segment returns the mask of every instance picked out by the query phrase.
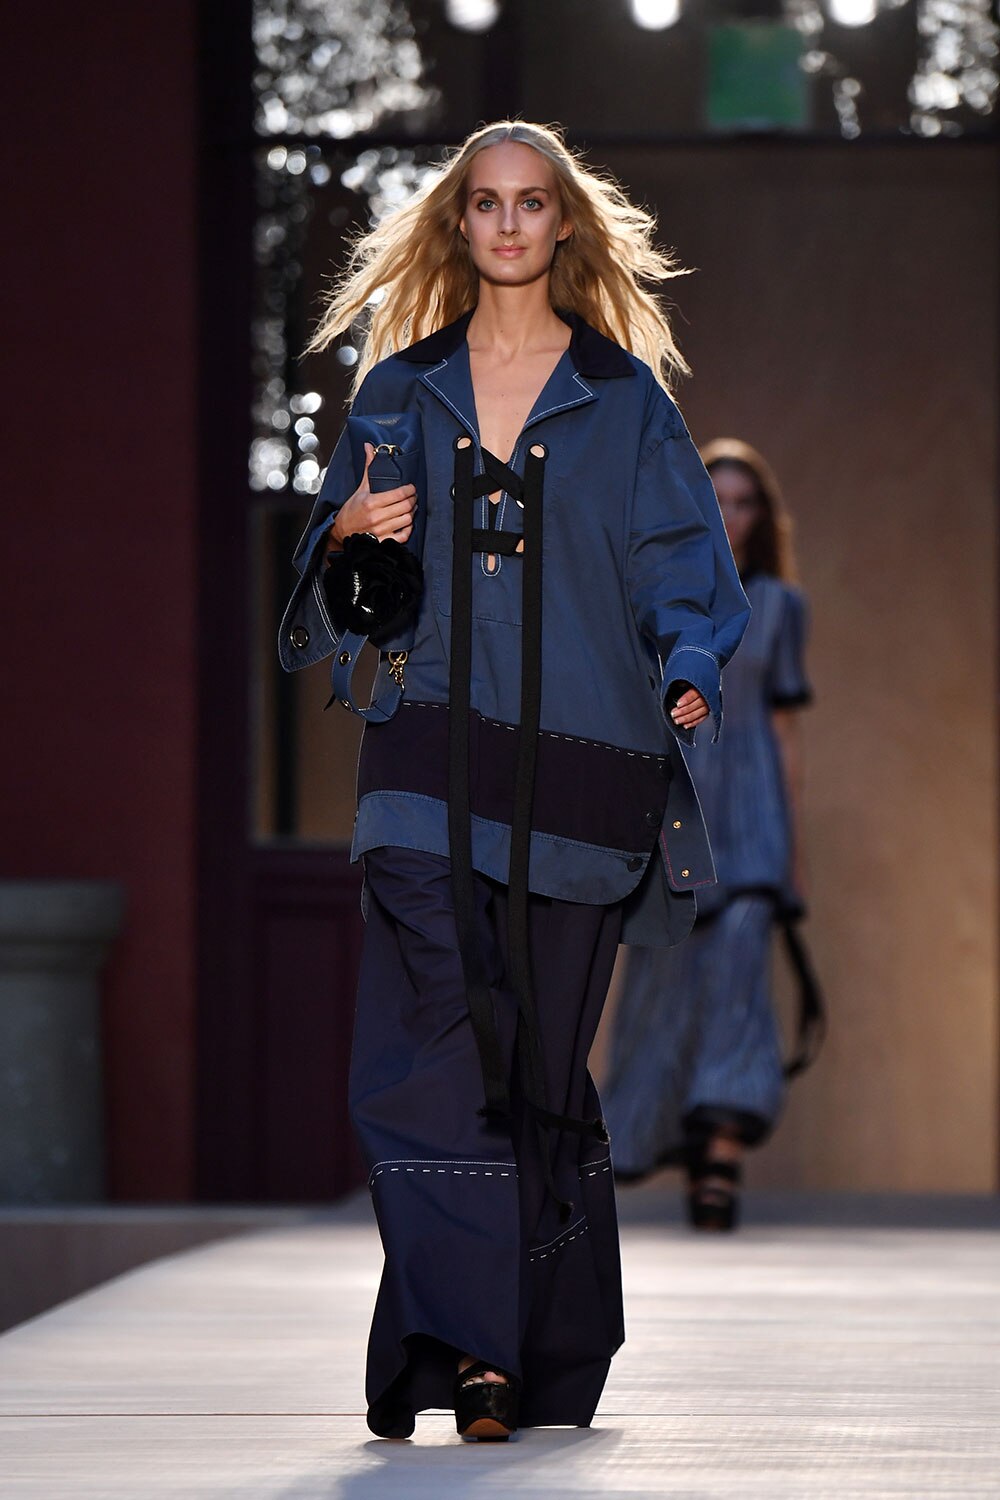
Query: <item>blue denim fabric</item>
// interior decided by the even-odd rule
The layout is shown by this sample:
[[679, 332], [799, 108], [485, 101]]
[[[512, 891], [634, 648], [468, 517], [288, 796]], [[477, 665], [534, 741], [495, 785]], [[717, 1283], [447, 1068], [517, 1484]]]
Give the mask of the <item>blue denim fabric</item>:
[[[570, 314], [572, 340], [534, 406], [510, 460], [519, 472], [528, 444], [545, 444], [542, 729], [631, 751], [673, 756], [674, 771], [659, 845], [666, 881], [653, 879], [653, 899], [638, 903], [637, 927], [626, 914], [625, 940], [653, 944], [676, 940], [694, 919], [693, 891], [714, 882], [714, 868], [693, 785], [673, 741], [694, 744], [696, 734], [673, 726], [668, 708], [686, 683], [702, 692], [713, 715], [697, 734], [718, 736], [722, 718], [720, 671], [741, 640], [749, 615], [711, 484], [677, 408], [644, 364]], [[478, 427], [465, 333], [470, 315], [378, 365], [366, 377], [353, 408], [359, 414], [418, 412], [422, 422], [426, 476], [411, 544], [423, 558], [425, 593], [406, 670], [406, 696], [413, 702], [448, 702], [454, 441], [463, 434], [473, 438], [481, 471]], [[474, 558], [472, 707], [486, 718], [517, 724], [520, 687], [520, 562], [500, 557], [491, 573], [479, 557]], [[337, 446], [294, 561], [301, 575], [282, 623], [278, 653], [289, 671], [334, 652], [338, 639], [327, 614], [321, 580], [324, 536], [358, 481], [345, 437]], [[550, 848], [536, 837], [532, 853], [532, 889], [555, 897], [601, 903], [621, 899], [639, 885], [648, 864], [611, 849]], [[386, 842], [440, 853], [448, 846], [446, 805], [404, 792], [384, 792], [362, 799], [352, 855]], [[506, 830], [474, 829], [475, 867], [497, 878]], [[499, 530], [520, 531], [520, 509], [504, 494], [495, 514]], [[683, 919], [666, 909], [673, 896], [682, 899]]]

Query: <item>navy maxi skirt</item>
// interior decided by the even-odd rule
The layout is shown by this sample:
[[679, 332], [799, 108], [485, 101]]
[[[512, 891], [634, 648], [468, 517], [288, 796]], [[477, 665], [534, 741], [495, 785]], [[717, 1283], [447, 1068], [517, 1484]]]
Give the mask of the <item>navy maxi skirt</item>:
[[[408, 1437], [420, 1409], [451, 1408], [458, 1357], [466, 1353], [521, 1378], [521, 1425], [590, 1425], [613, 1355], [623, 1340], [621, 1277], [613, 1182], [607, 1143], [567, 1132], [549, 1134], [557, 1195], [573, 1205], [566, 1221], [544, 1179], [537, 1124], [523, 1115], [514, 1060], [516, 999], [505, 983], [506, 887], [476, 875], [477, 918], [511, 1079], [512, 1123], [501, 1127], [482, 1118], [483, 1078], [467, 1007], [447, 859], [406, 848], [379, 848], [366, 853], [366, 922], [351, 1070], [351, 1114], [372, 1171], [369, 1181], [386, 1259], [369, 1340], [366, 1390], [370, 1430], [384, 1437]], [[620, 908], [572, 903], [531, 895], [529, 919], [540, 1030], [549, 1108], [574, 1117], [597, 1118], [601, 1109], [586, 1063], [610, 981], [621, 924]]]

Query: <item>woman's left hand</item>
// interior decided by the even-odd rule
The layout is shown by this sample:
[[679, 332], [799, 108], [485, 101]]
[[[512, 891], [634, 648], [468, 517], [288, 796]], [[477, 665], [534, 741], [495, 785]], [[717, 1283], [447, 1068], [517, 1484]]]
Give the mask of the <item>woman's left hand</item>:
[[673, 723], [682, 728], [693, 728], [704, 720], [710, 713], [709, 707], [703, 696], [692, 688], [684, 692], [670, 712]]

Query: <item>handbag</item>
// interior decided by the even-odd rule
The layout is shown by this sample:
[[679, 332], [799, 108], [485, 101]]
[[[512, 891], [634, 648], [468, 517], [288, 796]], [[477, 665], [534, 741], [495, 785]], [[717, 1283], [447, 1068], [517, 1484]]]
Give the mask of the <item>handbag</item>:
[[[346, 538], [341, 551], [332, 556], [322, 580], [330, 617], [340, 637], [331, 673], [332, 693], [328, 708], [334, 700], [370, 722], [384, 722], [396, 712], [404, 687], [403, 673], [423, 592], [419, 529], [415, 526], [406, 545], [389, 538], [381, 541], [369, 533], [356, 533]], [[366, 464], [365, 443], [376, 449], [368, 470], [369, 490], [378, 494], [411, 482], [420, 492], [423, 466], [420, 421], [414, 412], [373, 416], [349, 416], [347, 426], [356, 484], [361, 484]], [[355, 702], [352, 689], [354, 670], [366, 640], [385, 656], [370, 705], [364, 709]]]

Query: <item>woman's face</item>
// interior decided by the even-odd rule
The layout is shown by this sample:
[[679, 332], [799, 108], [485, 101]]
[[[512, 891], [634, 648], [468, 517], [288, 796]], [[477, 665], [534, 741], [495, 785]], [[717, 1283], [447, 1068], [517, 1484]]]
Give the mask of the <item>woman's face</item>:
[[468, 242], [474, 266], [481, 277], [497, 285], [523, 285], [538, 279], [549, 272], [557, 243], [571, 235], [572, 225], [563, 218], [554, 169], [546, 157], [523, 143], [504, 142], [483, 149], [473, 158], [467, 181], [466, 206], [459, 227]]
[[756, 484], [752, 477], [739, 468], [723, 462], [712, 467], [711, 478], [718, 500], [728, 538], [737, 562], [745, 551], [762, 512]]

